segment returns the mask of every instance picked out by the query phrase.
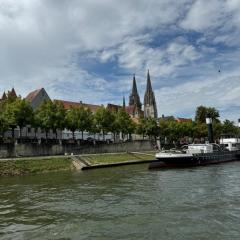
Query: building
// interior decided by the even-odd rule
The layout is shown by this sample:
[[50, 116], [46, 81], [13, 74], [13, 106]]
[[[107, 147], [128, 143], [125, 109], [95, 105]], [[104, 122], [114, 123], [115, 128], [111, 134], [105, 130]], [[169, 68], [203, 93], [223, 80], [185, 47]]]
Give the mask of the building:
[[113, 113], [117, 113], [119, 110], [123, 108], [122, 106], [114, 104], [109, 103], [106, 108], [111, 112]]
[[37, 109], [43, 102], [48, 100], [51, 101], [51, 100], [46, 91], [44, 88], [40, 88], [42, 89], [38, 89], [33, 91], [29, 93], [25, 99], [30, 103], [30, 105], [33, 109]]
[[192, 119], [190, 118], [181, 118], [177, 117], [175, 120], [180, 123], [185, 122], [192, 122]]
[[149, 71], [148, 69], [147, 78], [147, 84], [145, 93], [144, 98], [144, 117], [146, 118], [150, 117], [155, 118], [157, 119], [158, 115], [157, 113], [157, 109], [155, 97], [154, 93], [152, 89], [151, 81]]
[[3, 101], [9, 99], [16, 99], [17, 97], [17, 96], [16, 92], [14, 88], [11, 89], [11, 90], [7, 92], [7, 95], [5, 91], [3, 92], [2, 97], [1, 99], [0, 97], [0, 101]]
[[62, 104], [66, 111], [67, 110], [68, 110], [72, 108], [78, 108], [82, 107], [86, 109], [89, 108], [92, 113], [96, 113], [96, 112], [100, 107], [101, 109], [101, 105], [97, 105], [84, 103], [82, 101], [78, 102], [74, 102], [70, 101], [60, 100], [55, 99], [52, 101]]
[[[98, 109], [99, 109], [103, 106], [99, 105], [98, 105], [83, 103], [82, 101], [78, 102], [67, 101], [63, 100], [58, 100], [56, 99], [52, 101], [62, 104], [65, 109], [65, 110], [69, 110], [72, 108], [78, 108], [82, 107], [86, 109], [89, 109], [92, 113], [96, 113]], [[83, 138], [85, 140], [91, 138], [91, 139], [95, 138], [99, 140], [103, 140], [103, 135], [100, 133], [95, 135], [92, 133], [84, 131], [82, 137], [82, 132], [81, 132], [77, 130], [77, 131], [74, 132], [74, 139], [78, 140]], [[70, 130], [66, 129], [64, 129], [61, 133], [61, 139], [72, 139], [72, 133]], [[106, 134], [105, 136], [105, 140], [111, 140], [112, 138], [112, 134]], [[109, 107], [113, 108], [117, 107], [117, 105], [109, 104]]]
[[125, 109], [128, 114], [133, 118], [138, 118], [142, 116], [143, 116], [142, 105], [140, 101], [140, 98], [138, 93], [136, 81], [135, 75], [134, 73], [133, 78], [132, 91], [129, 97], [129, 106], [126, 106]]

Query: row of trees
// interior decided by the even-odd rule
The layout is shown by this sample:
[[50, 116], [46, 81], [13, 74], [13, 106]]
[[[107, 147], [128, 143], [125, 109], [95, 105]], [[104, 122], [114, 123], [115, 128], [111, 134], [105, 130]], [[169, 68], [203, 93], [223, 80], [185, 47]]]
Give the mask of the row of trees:
[[98, 133], [102, 133], [104, 138], [106, 133], [113, 133], [114, 138], [121, 133], [123, 137], [126, 135], [131, 136], [132, 133], [142, 134], [143, 138], [146, 136], [157, 138], [155, 137], [167, 137], [170, 142], [175, 141], [175, 142], [184, 137], [199, 138], [203, 138], [207, 136], [207, 127], [205, 123], [205, 119], [207, 112], [212, 117], [213, 121], [214, 135], [216, 139], [220, 137], [221, 134], [239, 134], [239, 128], [235, 126], [233, 122], [226, 120], [222, 123], [219, 119], [219, 112], [214, 108], [208, 108], [203, 106], [199, 106], [196, 111], [195, 117], [195, 121], [177, 122], [173, 117], [168, 119], [162, 118], [157, 123], [156, 119], [150, 118], [140, 118], [138, 124], [134, 123], [133, 121], [123, 108], [114, 113], [103, 107], [99, 108], [94, 115], [89, 109], [81, 107], [82, 108], [71, 108], [66, 111], [61, 103], [49, 101], [45, 101], [39, 108], [34, 111], [27, 101], [19, 97], [14, 99], [10, 98], [0, 102], [0, 132], [3, 137], [5, 131], [12, 128], [12, 137], [14, 137], [14, 129], [18, 126], [20, 130], [20, 137], [21, 139], [23, 126], [32, 125], [30, 126], [35, 129], [35, 136], [39, 128], [44, 130], [47, 138], [50, 130], [57, 134], [57, 130], [67, 129], [71, 131], [73, 139], [75, 131], [81, 131], [83, 139], [83, 131], [90, 132], [94, 134]]
[[57, 135], [57, 130], [67, 129], [71, 131], [73, 138], [76, 131], [81, 131], [83, 139], [83, 131], [90, 132], [94, 134], [102, 132], [104, 138], [106, 133], [110, 132], [114, 134], [114, 139], [117, 134], [121, 133], [124, 135], [132, 134], [135, 130], [136, 126], [124, 109], [120, 109], [118, 112], [114, 113], [103, 107], [99, 108], [95, 114], [94, 114], [88, 109], [82, 107], [78, 108], [71, 108], [66, 111], [61, 103], [49, 101], [45, 101], [39, 108], [34, 111], [31, 107], [28, 102], [20, 98], [13, 99], [9, 99], [0, 103], [0, 131], [2, 136], [5, 131], [12, 128], [12, 137], [14, 137], [14, 129], [18, 126], [20, 130], [20, 137], [21, 139], [23, 126], [31, 125], [35, 130], [35, 136], [39, 128], [43, 129], [46, 134], [46, 138], [48, 138], [48, 134], [51, 129]]

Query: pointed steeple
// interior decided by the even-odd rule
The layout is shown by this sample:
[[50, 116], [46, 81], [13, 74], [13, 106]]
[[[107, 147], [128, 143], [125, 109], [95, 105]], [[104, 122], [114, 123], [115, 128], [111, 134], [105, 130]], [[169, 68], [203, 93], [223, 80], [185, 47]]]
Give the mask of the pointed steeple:
[[139, 95], [138, 94], [137, 86], [136, 82], [135, 73], [133, 76], [132, 91], [131, 95], [129, 97], [129, 106], [135, 106], [138, 110], [139, 112], [141, 109], [142, 104], [141, 104]]
[[7, 94], [6, 96], [5, 90], [2, 96], [2, 100], [6, 100], [7, 98]]
[[125, 109], [126, 106], [125, 101], [125, 96], [123, 96], [123, 108]]
[[132, 94], [137, 94], [138, 92], [137, 91], [137, 87], [136, 83], [135, 74], [133, 76], [133, 81], [132, 90]]
[[152, 88], [150, 76], [149, 70], [148, 68], [147, 79], [147, 83], [146, 92], [150, 92], [148, 93], [152, 92]]
[[148, 69], [147, 78], [147, 84], [145, 93], [144, 98], [144, 116], [148, 118], [149, 117], [157, 118], [157, 108], [155, 98], [154, 91], [153, 93], [151, 82], [149, 70]]

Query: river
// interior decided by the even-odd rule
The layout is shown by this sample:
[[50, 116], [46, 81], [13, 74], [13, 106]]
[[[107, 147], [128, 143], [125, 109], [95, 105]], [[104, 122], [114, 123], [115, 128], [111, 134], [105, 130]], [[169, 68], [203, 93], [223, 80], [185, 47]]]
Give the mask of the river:
[[110, 168], [79, 172], [68, 172], [50, 173], [32, 176], [10, 177], [4, 177], [0, 179], [0, 239], [88, 239], [106, 240], [111, 239], [127, 239], [131, 240], [150, 239], [181, 239], [185, 240], [190, 239], [240, 239], [240, 162], [233, 162], [224, 164], [185, 169], [173, 169], [157, 171], [148, 171], [145, 164], [139, 165]]

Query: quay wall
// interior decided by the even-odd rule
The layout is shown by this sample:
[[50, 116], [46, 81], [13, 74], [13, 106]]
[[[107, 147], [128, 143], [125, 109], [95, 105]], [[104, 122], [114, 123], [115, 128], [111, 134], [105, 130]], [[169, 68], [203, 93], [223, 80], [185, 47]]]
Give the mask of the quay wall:
[[105, 153], [126, 152], [143, 151], [147, 151], [155, 149], [152, 142], [148, 140], [141, 140], [137, 141], [128, 142], [120, 143], [115, 143], [91, 145], [64, 144], [49, 144], [45, 143], [39, 144], [35, 143], [13, 144], [0, 144], [0, 158], [26, 157], [37, 156], [51, 156], [55, 155], [76, 154], [90, 154]]

